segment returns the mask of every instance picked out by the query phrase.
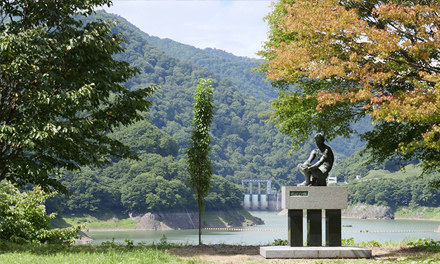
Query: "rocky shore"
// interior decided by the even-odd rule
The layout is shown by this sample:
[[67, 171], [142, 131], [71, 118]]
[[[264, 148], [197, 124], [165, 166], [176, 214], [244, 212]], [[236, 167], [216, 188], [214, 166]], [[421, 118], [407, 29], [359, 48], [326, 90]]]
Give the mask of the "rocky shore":
[[[138, 222], [133, 228], [103, 228], [99, 229], [93, 228], [86, 228], [82, 230], [83, 232], [94, 231], [113, 231], [136, 230], [142, 230], [146, 231], [151, 230], [168, 230], [191, 229], [198, 229], [198, 211], [189, 210], [187, 209], [180, 209], [182, 210], [163, 211], [139, 213], [130, 213], [128, 214], [131, 220]], [[257, 217], [252, 216], [249, 212], [243, 209], [236, 209], [238, 210], [206, 211], [203, 213], [202, 228], [219, 228], [226, 227], [249, 226], [260, 225], [265, 224], [263, 220]], [[112, 218], [115, 222], [119, 222], [115, 214]]]
[[[144, 231], [157, 230], [198, 229], [198, 212], [185, 209], [180, 210], [139, 213], [130, 213], [129, 216], [131, 220], [138, 222], [134, 228], [107, 228], [103, 229], [89, 228], [82, 229], [79, 234], [82, 238], [75, 241], [75, 244], [85, 244], [90, 243], [93, 239], [86, 234], [87, 232], [108, 231], [117, 231], [140, 230]], [[216, 228], [229, 227], [246, 226], [263, 225], [264, 221], [260, 218], [252, 216], [250, 213], [243, 209], [239, 210], [217, 211], [208, 211], [204, 212], [203, 217], [202, 228]], [[117, 217], [113, 216], [113, 220], [117, 221]]]
[[382, 206], [362, 204], [357, 204], [352, 206], [351, 206], [344, 210], [342, 210], [342, 218], [368, 219], [394, 219], [394, 213], [392, 209], [390, 207], [386, 206]]
[[[136, 226], [136, 229], [143, 230], [168, 230], [191, 229], [198, 229], [198, 212], [189, 210], [181, 210], [179, 211], [149, 212], [142, 214], [130, 213], [129, 215], [132, 220], [139, 222]], [[261, 225], [265, 222], [261, 219], [253, 216], [244, 210], [229, 210], [227, 211], [210, 211], [204, 212], [203, 217], [202, 228], [228, 227]]]

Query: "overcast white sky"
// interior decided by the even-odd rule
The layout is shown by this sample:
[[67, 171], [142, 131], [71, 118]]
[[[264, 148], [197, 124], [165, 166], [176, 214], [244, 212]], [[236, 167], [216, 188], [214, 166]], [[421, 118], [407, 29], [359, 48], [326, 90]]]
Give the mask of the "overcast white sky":
[[209, 0], [193, 1], [171, 0], [113, 0], [113, 7], [105, 8], [107, 12], [120, 15], [149, 35], [165, 38], [169, 38], [176, 41], [203, 49], [208, 47], [224, 50], [238, 56], [244, 56], [257, 58], [256, 52], [261, 49], [261, 43], [266, 40], [268, 28], [266, 23], [262, 20], [270, 11], [271, 0], [241, 0], [237, 1], [231, 0]]

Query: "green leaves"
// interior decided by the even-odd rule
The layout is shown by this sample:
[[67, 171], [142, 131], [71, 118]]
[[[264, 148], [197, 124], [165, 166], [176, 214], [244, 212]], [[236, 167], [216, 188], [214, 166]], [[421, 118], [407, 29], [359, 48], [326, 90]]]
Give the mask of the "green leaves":
[[61, 229], [51, 229], [49, 221], [53, 220], [57, 216], [54, 213], [47, 215], [44, 204], [45, 200], [56, 195], [56, 193], [47, 194], [41, 188], [37, 187], [33, 191], [21, 192], [14, 186], [7, 182], [1, 182], [0, 187], [0, 239], [6, 240], [18, 243], [40, 242], [59, 243], [66, 243], [71, 244], [81, 226], [77, 226]]
[[[191, 175], [189, 183], [191, 187], [195, 190], [195, 194], [202, 197], [206, 196], [210, 187], [210, 179], [213, 172], [211, 165], [211, 161], [208, 156], [210, 149], [211, 139], [209, 133], [209, 129], [214, 115], [213, 94], [213, 89], [210, 78], [209, 80], [200, 79], [199, 83], [194, 94], [193, 111], [194, 117], [192, 124], [193, 129], [191, 133], [190, 146], [186, 151], [186, 155], [189, 166], [188, 169]], [[203, 199], [200, 202], [203, 208]]]
[[204, 210], [204, 198], [208, 193], [211, 186], [211, 179], [213, 172], [213, 170], [209, 156], [211, 140], [209, 133], [209, 129], [214, 115], [213, 94], [213, 89], [210, 78], [209, 80], [200, 79], [194, 94], [193, 109], [194, 118], [192, 122], [193, 131], [191, 132], [190, 145], [186, 152], [186, 156], [188, 164], [188, 170], [190, 174], [189, 185], [194, 191], [194, 195], [197, 200], [199, 211], [199, 244], [201, 244], [201, 215]]
[[[440, 4], [436, 1], [343, 1], [323, 0], [318, 3], [302, 0], [280, 0], [275, 3], [272, 11], [266, 18], [270, 27], [268, 38], [260, 54], [267, 60], [259, 67], [279, 90], [279, 98], [271, 102], [275, 110], [268, 114], [281, 131], [292, 138], [295, 148], [315, 131], [324, 133], [329, 140], [338, 136], [349, 137], [354, 131], [349, 124], [357, 121], [368, 115], [378, 124], [372, 133], [364, 134], [363, 139], [368, 141], [367, 147], [372, 150], [373, 160], [378, 162], [398, 156], [405, 160], [414, 158], [422, 161], [426, 173], [440, 169], [438, 159], [440, 151], [439, 122], [439, 83], [440, 69], [436, 67], [439, 53], [437, 44], [439, 40], [435, 27], [439, 19], [438, 11]], [[393, 135], [394, 131], [381, 123], [386, 122], [392, 127], [411, 135], [411, 138]], [[381, 134], [380, 142], [374, 134]], [[390, 136], [392, 143], [384, 142]], [[399, 137], [403, 141], [395, 142]], [[414, 129], [407, 124], [414, 124]]]
[[[0, 27], [0, 47], [2, 55], [0, 62], [0, 181], [5, 179], [23, 186], [27, 183], [40, 184], [45, 191], [52, 187], [67, 194], [67, 189], [60, 184], [51, 175], [59, 173], [61, 169], [76, 170], [85, 165], [98, 166], [108, 163], [111, 156], [118, 158], [126, 157], [134, 158], [128, 147], [116, 140], [108, 137], [108, 132], [119, 126], [131, 124], [144, 118], [143, 112], [147, 110], [152, 103], [144, 99], [151, 96], [158, 87], [152, 86], [130, 91], [122, 84], [140, 72], [138, 69], [130, 67], [126, 62], [113, 60], [113, 56], [123, 51], [124, 35], [112, 32], [113, 24], [105, 21], [91, 22], [84, 25], [80, 16], [74, 18], [75, 15], [91, 15], [96, 5], [111, 4], [106, 0], [82, 1], [44, 1], [31, 2], [23, 0], [0, 3], [0, 16], [2, 20]], [[4, 19], [13, 13], [14, 20]]]

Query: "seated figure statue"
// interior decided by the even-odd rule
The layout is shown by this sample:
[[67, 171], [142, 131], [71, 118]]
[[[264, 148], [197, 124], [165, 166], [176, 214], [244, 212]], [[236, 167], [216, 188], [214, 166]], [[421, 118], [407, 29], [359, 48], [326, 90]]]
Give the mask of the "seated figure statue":
[[[312, 186], [327, 186], [326, 180], [334, 162], [334, 157], [333, 153], [331, 149], [328, 145], [324, 144], [324, 137], [321, 133], [317, 133], [314, 138], [317, 148], [312, 151], [308, 160], [303, 163], [298, 165], [297, 168], [305, 177], [305, 182], [299, 185]], [[314, 164], [312, 166], [312, 162], [316, 158], [319, 160]]]

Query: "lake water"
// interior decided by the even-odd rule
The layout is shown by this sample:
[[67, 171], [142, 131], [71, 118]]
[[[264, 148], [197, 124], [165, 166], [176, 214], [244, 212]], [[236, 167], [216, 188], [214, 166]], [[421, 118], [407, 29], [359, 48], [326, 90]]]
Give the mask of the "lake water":
[[[407, 231], [428, 230], [434, 230], [439, 227], [440, 221], [404, 220], [376, 220], [354, 219], [342, 219], [342, 225], [350, 225], [353, 227], [342, 227], [342, 238], [354, 238], [355, 242], [369, 241], [374, 240], [382, 243], [388, 241], [397, 241], [412, 238], [431, 238], [440, 242], [440, 233], [430, 232], [421, 232], [407, 233]], [[210, 230], [202, 230], [202, 240], [204, 244], [218, 244], [222, 243], [229, 244], [255, 245], [271, 243], [276, 239], [287, 239], [287, 216], [278, 216], [277, 212], [259, 211], [252, 211], [251, 214], [261, 218], [265, 221], [265, 225], [261, 225], [249, 227], [240, 227], [239, 229], [247, 231]], [[135, 244], [142, 242], [149, 244], [156, 243], [165, 235], [168, 242], [174, 242], [194, 244], [198, 244], [198, 229], [193, 230], [148, 231], [133, 231], [91, 232], [87, 233], [95, 239], [91, 244], [100, 244], [105, 241], [110, 241], [115, 237], [115, 242], [125, 244], [125, 239], [133, 240]], [[325, 229], [325, 222], [323, 218], [323, 229]], [[306, 241], [306, 234], [304, 231], [304, 241]], [[307, 226], [304, 218], [304, 228]], [[391, 233], [390, 231], [400, 231]]]

